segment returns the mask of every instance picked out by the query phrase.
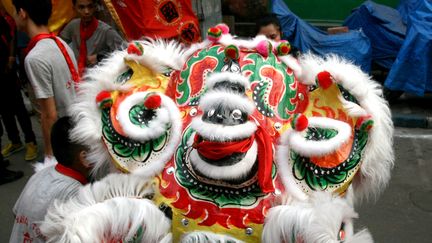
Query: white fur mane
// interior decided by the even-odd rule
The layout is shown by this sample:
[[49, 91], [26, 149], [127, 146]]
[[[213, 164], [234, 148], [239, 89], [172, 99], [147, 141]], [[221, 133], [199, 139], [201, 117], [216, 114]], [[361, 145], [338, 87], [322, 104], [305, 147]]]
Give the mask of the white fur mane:
[[[157, 242], [164, 237], [168, 233], [170, 226], [169, 221], [153, 202], [144, 198], [153, 195], [151, 183], [137, 176], [121, 174], [111, 174], [102, 180], [86, 186], [79, 191], [77, 196], [72, 198], [66, 202], [55, 201], [53, 205], [48, 211], [40, 228], [43, 234], [48, 238], [48, 242], [68, 242], [97, 243], [101, 242], [108, 237], [118, 237], [122, 239], [131, 239], [138, 229], [142, 226], [144, 231], [143, 242]], [[158, 224], [154, 224], [157, 220]]]
[[390, 110], [387, 101], [383, 98], [381, 86], [373, 80], [358, 67], [347, 61], [334, 55], [326, 57], [325, 59], [310, 54], [306, 54], [299, 60], [302, 67], [302, 76], [298, 77], [299, 81], [308, 85], [315, 84], [315, 78], [318, 73], [324, 70], [330, 72], [334, 78], [335, 82], [341, 85], [351, 93], [359, 101], [359, 106], [351, 104], [347, 102], [343, 103], [346, 110], [353, 116], [363, 115], [365, 110], [371, 116], [374, 122], [373, 128], [369, 131], [368, 142], [363, 154], [360, 172], [356, 176], [353, 182], [354, 190], [354, 195], [359, 198], [370, 197], [376, 198], [386, 186], [390, 178], [390, 174], [394, 161], [393, 140], [393, 125]]

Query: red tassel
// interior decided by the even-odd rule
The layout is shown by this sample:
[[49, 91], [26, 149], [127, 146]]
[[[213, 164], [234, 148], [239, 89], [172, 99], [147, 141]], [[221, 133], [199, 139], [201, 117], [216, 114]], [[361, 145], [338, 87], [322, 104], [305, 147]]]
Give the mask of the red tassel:
[[263, 127], [257, 125], [257, 130], [255, 134], [256, 140], [258, 147], [258, 183], [263, 193], [270, 193], [275, 191], [273, 184], [272, 174], [273, 160], [273, 154], [272, 139], [270, 135], [265, 131]]
[[159, 95], [155, 94], [151, 95], [149, 95], [146, 99], [144, 103], [144, 106], [148, 109], [152, 109], [152, 110], [160, 107], [161, 105], [161, 97]]

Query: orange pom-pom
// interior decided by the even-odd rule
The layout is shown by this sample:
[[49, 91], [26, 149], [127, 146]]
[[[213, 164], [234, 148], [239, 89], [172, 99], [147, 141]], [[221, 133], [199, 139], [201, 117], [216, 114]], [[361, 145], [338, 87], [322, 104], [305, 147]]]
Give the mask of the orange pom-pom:
[[152, 110], [160, 107], [161, 105], [161, 97], [159, 95], [155, 94], [151, 95], [149, 95], [144, 102], [144, 106], [148, 109], [152, 109]]
[[319, 73], [318, 73], [316, 78], [316, 82], [318, 86], [324, 89], [325, 89], [329, 88], [332, 84], [333, 83], [333, 79], [331, 75], [328, 71], [323, 71]]

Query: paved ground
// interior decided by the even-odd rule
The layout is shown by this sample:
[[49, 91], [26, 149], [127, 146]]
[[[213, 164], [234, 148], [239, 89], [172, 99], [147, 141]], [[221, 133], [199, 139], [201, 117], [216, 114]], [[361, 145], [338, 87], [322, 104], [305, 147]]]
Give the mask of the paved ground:
[[[432, 161], [432, 129], [404, 128], [397, 128], [395, 134], [396, 163], [392, 173], [392, 179], [388, 188], [376, 203], [370, 202], [364, 203], [358, 207], [360, 217], [356, 224], [356, 230], [367, 226], [373, 235], [376, 242], [383, 242], [404, 243], [408, 242], [425, 243], [432, 239]], [[23, 160], [24, 150], [10, 157], [11, 163], [10, 169], [24, 171], [25, 176], [18, 181], [0, 186], [0, 193], [3, 197], [0, 201], [0, 218], [0, 242], [8, 242], [9, 236], [13, 222], [13, 217], [11, 209], [25, 184], [32, 173], [31, 165]], [[393, 106], [393, 114], [423, 115], [428, 116], [432, 115], [431, 99], [417, 99], [413, 101], [408, 96], [408, 101], [401, 101], [398, 107]], [[39, 131], [38, 124], [33, 119], [35, 131]], [[40, 140], [41, 136], [37, 134], [39, 144], [42, 144]], [[5, 135], [2, 139], [3, 145], [5, 144]]]

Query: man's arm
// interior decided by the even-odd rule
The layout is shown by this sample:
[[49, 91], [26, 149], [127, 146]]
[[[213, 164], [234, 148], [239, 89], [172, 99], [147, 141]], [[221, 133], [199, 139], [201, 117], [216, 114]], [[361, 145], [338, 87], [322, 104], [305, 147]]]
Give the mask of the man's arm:
[[57, 115], [55, 102], [54, 97], [48, 97], [50, 98], [38, 99], [37, 98], [41, 111], [41, 121], [42, 133], [44, 144], [44, 149], [45, 157], [52, 157], [53, 155], [51, 144], [51, 130], [52, 126], [57, 119]]

